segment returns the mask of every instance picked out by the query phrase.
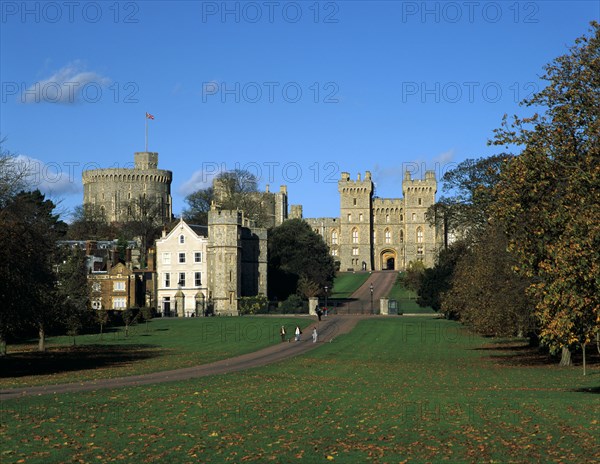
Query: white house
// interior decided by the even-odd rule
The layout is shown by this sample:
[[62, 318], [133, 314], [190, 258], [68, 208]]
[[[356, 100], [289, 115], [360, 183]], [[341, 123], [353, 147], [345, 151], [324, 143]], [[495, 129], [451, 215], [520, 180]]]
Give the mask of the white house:
[[167, 234], [163, 231], [163, 237], [156, 242], [157, 302], [157, 309], [165, 316], [191, 317], [203, 315], [206, 308], [208, 294], [207, 289], [207, 251], [208, 237], [207, 226], [188, 225], [182, 218], [178, 225]]

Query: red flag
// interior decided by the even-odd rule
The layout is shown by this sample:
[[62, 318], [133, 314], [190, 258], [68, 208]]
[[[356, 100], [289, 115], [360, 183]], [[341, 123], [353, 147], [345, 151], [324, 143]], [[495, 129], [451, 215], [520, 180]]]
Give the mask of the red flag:
[[147, 112], [146, 113], [146, 118], [152, 120], [154, 120], [154, 116], [151, 114]]

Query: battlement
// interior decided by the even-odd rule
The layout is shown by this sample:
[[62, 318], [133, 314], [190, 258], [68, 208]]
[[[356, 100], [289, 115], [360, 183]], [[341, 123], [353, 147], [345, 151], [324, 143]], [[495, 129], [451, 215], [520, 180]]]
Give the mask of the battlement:
[[116, 182], [121, 183], [142, 182], [146, 182], [161, 184], [171, 184], [172, 180], [172, 172], [167, 170], [160, 170], [156, 169], [147, 171], [141, 171], [137, 169], [121, 168], [108, 168], [106, 169], [99, 169], [84, 171], [82, 174], [82, 182], [84, 185], [90, 183], [112, 183]]
[[158, 169], [158, 152], [134, 152], [134, 157], [135, 169], [143, 170]]

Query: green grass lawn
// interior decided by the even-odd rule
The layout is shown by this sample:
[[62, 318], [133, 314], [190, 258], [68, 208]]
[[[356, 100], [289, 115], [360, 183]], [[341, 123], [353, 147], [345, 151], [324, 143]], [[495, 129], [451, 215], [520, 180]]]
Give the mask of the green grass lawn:
[[0, 388], [70, 382], [138, 374], [198, 365], [258, 350], [280, 341], [279, 332], [281, 325], [285, 325], [290, 338], [296, 323], [305, 328], [310, 322], [308, 318], [272, 317], [243, 317], [182, 318], [159, 318], [131, 327], [129, 336], [125, 337], [124, 328], [120, 327], [109, 333], [76, 336], [77, 345], [72, 347], [72, 337], [50, 337], [47, 342], [47, 351], [43, 353], [35, 351], [36, 345], [9, 345], [9, 356], [0, 358]]
[[344, 463], [383, 462], [596, 462], [600, 457], [600, 367], [596, 361], [587, 377], [582, 377], [580, 368], [560, 368], [526, 348], [507, 346], [467, 334], [456, 322], [424, 318], [383, 318], [362, 321], [351, 334], [340, 336], [305, 355], [278, 364], [243, 372], [175, 383], [87, 393], [25, 398], [3, 402], [0, 431], [3, 437], [1, 462], [172, 462], [339, 462]]
[[344, 299], [348, 298], [369, 278], [370, 274], [367, 272], [359, 272], [355, 273], [349, 272], [338, 273], [335, 278], [332, 291], [330, 293], [329, 297], [333, 299]]
[[416, 301], [417, 295], [415, 292], [404, 287], [401, 282], [397, 279], [387, 297], [391, 300], [396, 300], [398, 303], [398, 310], [403, 313], [420, 314], [428, 314], [435, 313], [431, 307], [422, 307], [418, 305]]

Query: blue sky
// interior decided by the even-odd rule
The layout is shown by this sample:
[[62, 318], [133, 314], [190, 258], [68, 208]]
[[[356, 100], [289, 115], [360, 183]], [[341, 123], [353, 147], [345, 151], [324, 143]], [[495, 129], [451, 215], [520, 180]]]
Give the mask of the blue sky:
[[305, 217], [338, 216], [337, 180], [343, 170], [355, 175], [370, 169], [380, 197], [400, 197], [402, 173], [407, 168], [420, 177], [426, 168], [435, 170], [439, 176], [466, 158], [492, 155], [498, 148], [485, 146], [504, 114], [527, 114], [516, 103], [539, 87], [543, 65], [560, 55], [600, 17], [600, 1], [479, 2], [282, 2], [159, 2], [38, 2], [4, 1], [0, 4], [0, 135], [7, 138], [4, 148], [20, 155], [35, 167], [35, 183], [57, 201], [65, 213], [82, 203], [81, 173], [84, 168], [130, 166], [135, 151], [144, 151], [145, 111], [156, 116], [149, 124], [149, 150], [159, 152], [159, 167], [173, 171], [172, 191], [175, 215], [180, 215], [186, 195], [208, 184], [215, 172], [244, 167], [259, 176], [261, 190], [268, 182], [272, 191], [286, 183], [291, 204], [303, 204]]

